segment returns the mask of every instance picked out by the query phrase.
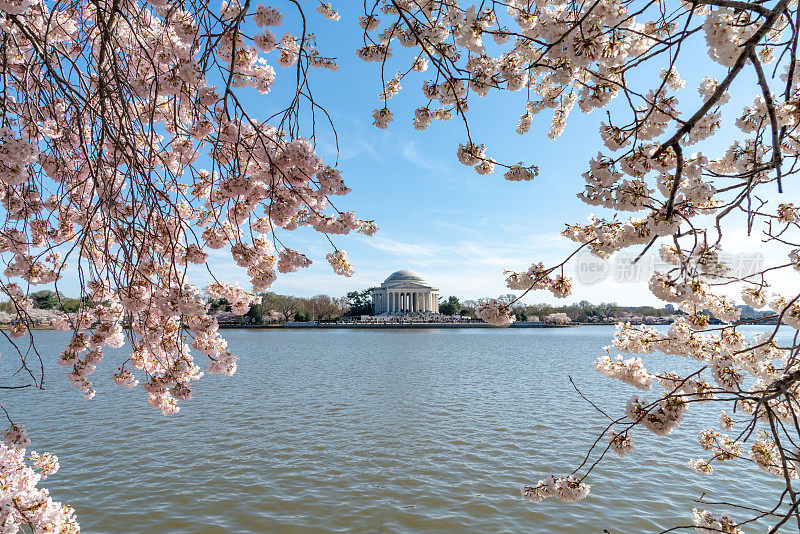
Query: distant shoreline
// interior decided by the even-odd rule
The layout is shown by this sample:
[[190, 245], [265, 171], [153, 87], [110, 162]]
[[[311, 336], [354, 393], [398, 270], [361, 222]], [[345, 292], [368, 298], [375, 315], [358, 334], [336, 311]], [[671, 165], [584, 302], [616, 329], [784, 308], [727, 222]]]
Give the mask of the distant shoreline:
[[[254, 325], [220, 324], [220, 329], [274, 329], [278, 328], [293, 329], [312, 329], [316, 328], [325, 329], [429, 329], [486, 328], [505, 328], [495, 326], [488, 323], [448, 323], [426, 322], [391, 323], [325, 323], [303, 322], [287, 322], [289, 323]], [[519, 322], [510, 323], [507, 328], [567, 328], [581, 326], [577, 324], [559, 325], [547, 324], [536, 322]]]
[[[220, 324], [219, 329], [347, 329], [437, 329], [514, 328], [574, 328], [584, 326], [616, 326], [621, 321], [592, 323], [548, 324], [540, 322], [517, 321], [506, 326], [500, 327], [486, 323], [473, 322], [469, 323], [410, 322], [406, 323], [336, 323], [294, 322], [250, 325], [244, 324]], [[657, 322], [636, 322], [630, 324], [652, 326], [669, 326], [673, 323]], [[764, 321], [752, 323], [756, 325], [772, 325], [773, 323]], [[711, 322], [711, 327], [723, 324]]]

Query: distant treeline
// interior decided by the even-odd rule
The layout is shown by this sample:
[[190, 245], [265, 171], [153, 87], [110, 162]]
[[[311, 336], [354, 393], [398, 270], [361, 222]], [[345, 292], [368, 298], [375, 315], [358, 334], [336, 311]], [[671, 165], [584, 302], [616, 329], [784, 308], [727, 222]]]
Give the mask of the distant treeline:
[[[48, 290], [41, 290], [28, 295], [28, 299], [32, 302], [34, 309], [51, 310], [59, 310], [68, 313], [73, 313], [78, 311], [81, 307], [81, 300], [74, 298], [68, 297], [60, 293]], [[9, 301], [0, 302], [0, 310], [12, 314], [16, 312], [14, 305]], [[97, 303], [86, 298], [83, 302], [83, 307], [90, 307], [96, 305]]]
[[[631, 315], [661, 318], [676, 313], [670, 308], [657, 308], [650, 306], [628, 307], [618, 305], [614, 303], [606, 303], [594, 304], [584, 300], [577, 303], [557, 306], [542, 303], [536, 304], [530, 304], [519, 302], [512, 305], [517, 320], [522, 321], [539, 319], [555, 314], [565, 313], [574, 322], [592, 322], [617, 319], [624, 315]], [[440, 312], [449, 315], [457, 315], [474, 316], [478, 301], [474, 300], [468, 300], [460, 301], [455, 295], [441, 301], [439, 306]], [[512, 304], [516, 298], [512, 293], [498, 297], [499, 301], [508, 304]]]

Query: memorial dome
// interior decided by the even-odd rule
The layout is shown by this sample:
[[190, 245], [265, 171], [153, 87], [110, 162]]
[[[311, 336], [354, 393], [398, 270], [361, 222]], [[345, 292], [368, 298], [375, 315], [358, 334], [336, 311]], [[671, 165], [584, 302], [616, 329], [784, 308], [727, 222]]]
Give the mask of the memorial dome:
[[413, 271], [409, 270], [398, 270], [391, 274], [384, 282], [384, 284], [394, 284], [400, 282], [414, 282], [423, 284], [427, 285], [424, 279], [418, 274]]

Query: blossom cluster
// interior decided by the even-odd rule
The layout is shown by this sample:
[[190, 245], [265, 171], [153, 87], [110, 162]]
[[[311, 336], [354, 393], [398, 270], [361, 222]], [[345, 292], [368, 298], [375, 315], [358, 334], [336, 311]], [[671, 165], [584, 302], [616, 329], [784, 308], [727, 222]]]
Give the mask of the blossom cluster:
[[649, 389], [652, 381], [652, 376], [643, 365], [641, 358], [637, 357], [626, 360], [620, 355], [613, 359], [609, 355], [599, 357], [595, 365], [597, 370], [606, 376], [617, 379], [623, 382], [641, 389]]
[[586, 498], [590, 491], [590, 486], [572, 475], [562, 476], [555, 476], [551, 475], [546, 478], [538, 482], [536, 486], [526, 486], [522, 488], [522, 494], [525, 499], [534, 502], [539, 502], [546, 498], [556, 498], [563, 501], [570, 502], [578, 502]]
[[613, 431], [609, 432], [609, 448], [615, 452], [618, 456], [623, 457], [633, 451], [633, 444], [631, 436], [626, 432], [619, 434]]
[[57, 472], [59, 467], [58, 458], [50, 453], [39, 453], [31, 451], [29, 457], [32, 467], [26, 461], [26, 448], [30, 443], [24, 429], [12, 425], [5, 433], [5, 443], [0, 445], [0, 471], [2, 483], [0, 487], [0, 526], [4, 532], [13, 533], [25, 528], [34, 528], [36, 532], [51, 532], [65, 534], [72, 534], [80, 531], [74, 509], [59, 502], [53, 501], [47, 489], [36, 487], [41, 480]]
[[701, 534], [723, 533], [726, 534], [740, 534], [743, 532], [734, 521], [733, 519], [726, 515], [715, 516], [706, 510], [693, 509], [693, 521], [697, 531]]
[[795, 462], [791, 459], [781, 458], [781, 454], [775, 441], [771, 438], [763, 431], [761, 431], [758, 438], [751, 447], [750, 452], [750, 457], [756, 465], [765, 472], [779, 476], [795, 479], [799, 478]]
[[541, 262], [532, 264], [525, 272], [505, 271], [507, 288], [514, 290], [521, 290], [525, 291], [536, 290], [549, 290], [556, 298], [564, 298], [572, 294], [573, 287], [571, 279], [562, 274], [554, 277], [550, 275], [553, 269], [546, 269]]
[[334, 252], [327, 254], [326, 258], [336, 273], [340, 275], [349, 277], [354, 274], [354, 270], [348, 259], [346, 252], [342, 250], [338, 250]]
[[478, 304], [475, 313], [476, 317], [490, 324], [497, 326], [507, 326], [516, 320], [511, 307], [507, 304], [494, 299], [482, 299]]

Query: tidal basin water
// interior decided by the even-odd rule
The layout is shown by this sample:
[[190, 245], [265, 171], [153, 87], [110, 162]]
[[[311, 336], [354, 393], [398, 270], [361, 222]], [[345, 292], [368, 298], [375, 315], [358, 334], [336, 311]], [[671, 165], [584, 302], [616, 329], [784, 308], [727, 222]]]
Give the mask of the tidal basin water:
[[[663, 439], [641, 431], [634, 434], [634, 452], [627, 458], [608, 457], [590, 476], [591, 495], [579, 505], [559, 502], [528, 503], [520, 497], [520, 487], [552, 473], [570, 473], [604, 426], [603, 417], [575, 393], [568, 376], [602, 408], [620, 414], [626, 400], [639, 391], [599, 375], [592, 365], [602, 347], [609, 343], [614, 327], [585, 327], [566, 329], [418, 330], [225, 330], [230, 350], [241, 357], [235, 377], [204, 376], [179, 414], [165, 417], [146, 405], [142, 387], [123, 391], [109, 377], [124, 358], [124, 349], [108, 353], [93, 377], [98, 394], [89, 402], [68, 384], [65, 369], [54, 363], [67, 335], [52, 331], [35, 332], [36, 344], [46, 360], [47, 390], [3, 391], [2, 403], [15, 420], [26, 424], [35, 450], [57, 453], [62, 469], [44, 482], [55, 498], [75, 506], [84, 533], [349, 532], [427, 532], [642, 533], [691, 524], [691, 509], [704, 491], [707, 499], [764, 507], [771, 502], [780, 481], [737, 465], [717, 467], [712, 478], [697, 475], [686, 466], [689, 458], [705, 456], [696, 441], [697, 430], [716, 425], [717, 410], [690, 409], [678, 431]], [[650, 356], [644, 361], [651, 371], [687, 369], [693, 362]], [[7, 344], [0, 346], [0, 374], [7, 385], [16, 361]]]

